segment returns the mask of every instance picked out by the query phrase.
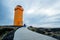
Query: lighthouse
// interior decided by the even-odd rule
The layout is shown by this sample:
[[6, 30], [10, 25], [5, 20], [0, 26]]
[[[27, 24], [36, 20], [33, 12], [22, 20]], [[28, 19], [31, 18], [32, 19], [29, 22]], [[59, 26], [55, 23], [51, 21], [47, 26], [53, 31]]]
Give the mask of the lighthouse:
[[23, 13], [24, 9], [21, 7], [23, 6], [17, 5], [14, 10], [14, 26], [23, 26]]

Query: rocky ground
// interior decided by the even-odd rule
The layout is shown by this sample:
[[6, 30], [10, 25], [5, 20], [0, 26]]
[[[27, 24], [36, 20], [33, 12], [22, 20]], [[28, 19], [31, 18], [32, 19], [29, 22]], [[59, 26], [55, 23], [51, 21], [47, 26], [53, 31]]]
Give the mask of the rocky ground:
[[[39, 33], [45, 35], [53, 37], [59, 40], [60, 40], [60, 28], [38, 28], [30, 26], [31, 27], [28, 27], [29, 30]], [[0, 40], [4, 39], [8, 38], [7, 39], [11, 38], [12, 37], [13, 39], [14, 33], [17, 29], [17, 28], [12, 29], [14, 28], [0, 28]], [[5, 38], [5, 37], [6, 37], [6, 38]]]
[[59, 40], [60, 40], [60, 28], [38, 28], [30, 26], [29, 28], [28, 26], [28, 29], [33, 31], [39, 33], [49, 36], [53, 37]]
[[11, 35], [11, 32], [16, 30], [17, 29], [9, 28], [0, 28], [0, 40], [2, 40], [6, 35], [10, 33]]

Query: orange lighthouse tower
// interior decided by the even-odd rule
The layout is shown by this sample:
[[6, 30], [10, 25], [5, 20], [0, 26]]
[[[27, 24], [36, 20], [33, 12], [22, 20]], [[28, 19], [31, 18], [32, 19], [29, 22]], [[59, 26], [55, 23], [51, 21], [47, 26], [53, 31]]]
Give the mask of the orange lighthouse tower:
[[15, 9], [13, 10], [15, 10], [14, 19], [14, 26], [23, 26], [23, 10], [25, 10], [21, 7], [23, 6], [17, 5]]

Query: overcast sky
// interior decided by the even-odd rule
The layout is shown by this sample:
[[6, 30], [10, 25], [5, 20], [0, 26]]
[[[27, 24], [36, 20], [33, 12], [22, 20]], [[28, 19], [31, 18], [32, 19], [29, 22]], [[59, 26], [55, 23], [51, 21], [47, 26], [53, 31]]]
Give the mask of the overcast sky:
[[13, 25], [14, 15], [14, 9], [16, 5], [21, 5], [24, 9], [24, 23], [27, 25], [37, 26], [42, 27], [60, 27], [60, 0], [0, 0], [0, 25]]

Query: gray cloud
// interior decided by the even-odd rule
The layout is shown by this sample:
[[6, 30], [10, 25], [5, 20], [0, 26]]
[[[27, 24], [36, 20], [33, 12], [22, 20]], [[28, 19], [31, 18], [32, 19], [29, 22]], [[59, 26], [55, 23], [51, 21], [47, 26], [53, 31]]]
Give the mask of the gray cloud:
[[[60, 24], [60, 0], [12, 0], [10, 1], [10, 0], [5, 0], [5, 1], [3, 0], [1, 2], [0, 4], [1, 4], [1, 7], [0, 7], [1, 10], [0, 11], [1, 13], [0, 13], [0, 26], [1, 24], [13, 24], [13, 16], [15, 15], [13, 13], [14, 13], [14, 7], [19, 4], [19, 5], [22, 5], [24, 9], [24, 23], [26, 23], [27, 25], [33, 25], [34, 26], [36, 25], [36, 26], [42, 26], [43, 27], [44, 26], [45, 27], [46, 26], [46, 27], [50, 25], [52, 26], [56, 26], [57, 27], [57, 26], [60, 26], [59, 24]], [[2, 8], [4, 8], [2, 9]], [[5, 11], [3, 12], [3, 11]], [[12, 15], [10, 16], [10, 15]], [[3, 16], [5, 16], [3, 17]], [[6, 9], [6, 10], [5, 10]], [[5, 14], [5, 15], [4, 14]], [[4, 18], [5, 17], [5, 18]], [[9, 22], [8, 22], [9, 21]]]

